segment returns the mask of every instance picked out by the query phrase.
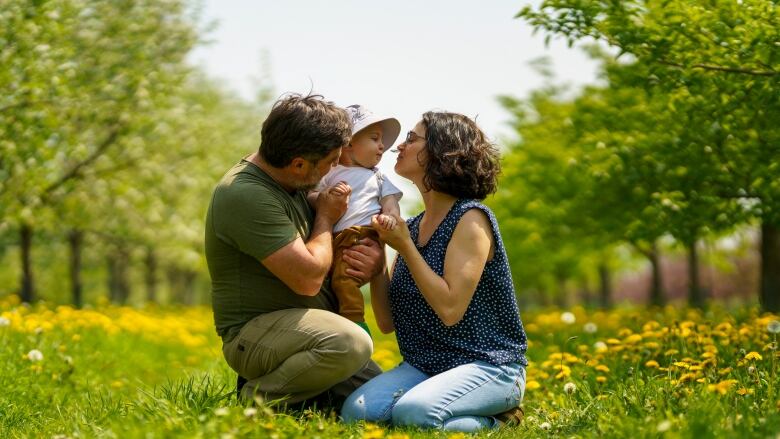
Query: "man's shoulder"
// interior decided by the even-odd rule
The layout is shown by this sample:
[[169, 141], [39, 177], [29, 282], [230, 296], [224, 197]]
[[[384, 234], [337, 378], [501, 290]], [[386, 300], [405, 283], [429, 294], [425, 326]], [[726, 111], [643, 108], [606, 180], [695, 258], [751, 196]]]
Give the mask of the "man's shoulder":
[[266, 176], [252, 164], [243, 160], [227, 171], [218, 184], [215, 192], [219, 195], [230, 196], [234, 196], [240, 198], [244, 195], [249, 194], [253, 197], [261, 196], [265, 194], [272, 196], [279, 191], [278, 186], [275, 182]]

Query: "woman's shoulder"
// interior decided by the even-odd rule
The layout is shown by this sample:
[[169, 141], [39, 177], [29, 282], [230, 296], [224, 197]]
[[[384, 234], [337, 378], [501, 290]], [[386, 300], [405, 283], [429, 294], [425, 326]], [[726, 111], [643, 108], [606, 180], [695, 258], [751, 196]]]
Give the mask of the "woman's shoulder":
[[455, 210], [456, 216], [458, 223], [466, 214], [470, 218], [476, 218], [481, 216], [480, 211], [484, 214], [491, 223], [495, 223], [495, 216], [492, 210], [486, 205], [479, 200], [473, 199], [459, 199], [456, 203]]

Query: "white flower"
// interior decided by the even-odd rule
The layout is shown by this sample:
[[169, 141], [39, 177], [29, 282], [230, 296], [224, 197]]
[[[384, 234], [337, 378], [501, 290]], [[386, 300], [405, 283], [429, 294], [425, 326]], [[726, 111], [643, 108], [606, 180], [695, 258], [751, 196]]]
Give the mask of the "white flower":
[[214, 412], [216, 416], [225, 416], [229, 414], [229, 409], [226, 407], [220, 407], [216, 409], [215, 408]]
[[566, 324], [572, 324], [576, 322], [576, 318], [574, 314], [570, 312], [565, 312], [561, 314], [561, 321]]
[[598, 341], [593, 345], [596, 351], [601, 352], [605, 351], [609, 348], [608, 347], [603, 341]]
[[774, 320], [767, 324], [767, 329], [770, 333], [775, 334], [780, 333], [780, 321]]
[[756, 370], [757, 369], [753, 366], [749, 366], [748, 369], [748, 373], [751, 374], [755, 374]]
[[563, 388], [565, 393], [569, 394], [573, 394], [576, 390], [576, 385], [572, 382], [567, 382], [564, 386]]
[[551, 428], [551, 424], [548, 422], [544, 422], [538, 426], [541, 428], [539, 429], [546, 430], [544, 431], [552, 429]]
[[5, 327], [10, 326], [10, 322], [11, 323], [9, 319], [5, 317], [0, 317], [0, 327]]
[[587, 322], [583, 327], [583, 330], [587, 333], [593, 334], [593, 333], [597, 332], [598, 328], [596, 324], [591, 322]]
[[27, 355], [28, 359], [33, 362], [37, 362], [42, 361], [44, 357], [41, 351], [37, 350], [38, 349], [34, 349], [30, 351], [29, 351]]
[[42, 327], [37, 327], [34, 329], [34, 333], [37, 335], [40, 335], [44, 331]]
[[657, 426], [657, 431], [661, 433], [668, 431], [671, 427], [672, 425], [671, 421], [667, 420], [665, 420], [660, 422]]
[[244, 409], [243, 414], [247, 417], [254, 417], [257, 413], [257, 409], [253, 407], [246, 407], [248, 408]]

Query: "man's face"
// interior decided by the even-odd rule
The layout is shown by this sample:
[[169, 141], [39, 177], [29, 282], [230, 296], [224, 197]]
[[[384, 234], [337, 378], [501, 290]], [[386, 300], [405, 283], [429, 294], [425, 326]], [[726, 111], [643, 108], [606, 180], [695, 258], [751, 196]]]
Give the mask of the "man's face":
[[312, 162], [308, 162], [309, 168], [300, 185], [295, 188], [304, 191], [309, 191], [315, 188], [320, 181], [330, 170], [330, 169], [338, 164], [341, 152], [341, 148], [336, 148], [328, 155], [316, 163]]

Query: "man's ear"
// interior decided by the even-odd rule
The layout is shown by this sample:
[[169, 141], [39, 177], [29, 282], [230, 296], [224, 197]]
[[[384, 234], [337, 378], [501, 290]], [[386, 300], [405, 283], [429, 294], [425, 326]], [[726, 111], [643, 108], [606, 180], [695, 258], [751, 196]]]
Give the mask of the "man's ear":
[[301, 157], [294, 157], [288, 166], [288, 167], [292, 172], [298, 175], [305, 175], [308, 173], [310, 165], [309, 161]]

